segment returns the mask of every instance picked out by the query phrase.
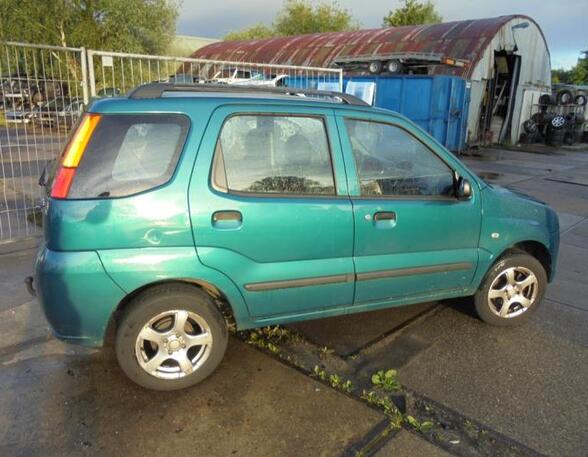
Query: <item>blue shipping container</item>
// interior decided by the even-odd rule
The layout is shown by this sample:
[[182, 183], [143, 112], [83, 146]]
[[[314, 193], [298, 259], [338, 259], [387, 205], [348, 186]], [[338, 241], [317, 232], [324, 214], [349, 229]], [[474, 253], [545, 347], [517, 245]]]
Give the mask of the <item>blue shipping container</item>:
[[470, 96], [470, 84], [465, 80], [459, 77], [447, 76], [386, 75], [382, 76], [356, 76], [344, 77], [344, 88], [349, 81], [376, 83], [375, 106], [389, 109], [404, 115], [419, 125], [432, 135], [441, 143], [450, 150], [458, 152], [464, 149], [467, 131], [467, 124]]

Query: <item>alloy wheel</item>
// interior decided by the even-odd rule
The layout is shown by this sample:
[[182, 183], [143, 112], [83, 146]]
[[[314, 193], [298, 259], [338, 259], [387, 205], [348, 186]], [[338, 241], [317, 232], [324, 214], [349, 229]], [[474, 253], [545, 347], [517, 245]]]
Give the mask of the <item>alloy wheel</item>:
[[144, 325], [137, 337], [135, 347], [135, 355], [140, 366], [150, 375], [163, 379], [173, 379], [182, 378], [196, 371], [209, 357], [213, 343], [211, 329], [205, 319], [195, 313], [184, 310], [170, 310], [157, 315]]
[[496, 276], [489, 289], [488, 296], [488, 303], [491, 310], [494, 314], [502, 318], [513, 318], [522, 314], [533, 305], [537, 297], [539, 290], [539, 285], [538, 280], [534, 273], [526, 267], [509, 267]]

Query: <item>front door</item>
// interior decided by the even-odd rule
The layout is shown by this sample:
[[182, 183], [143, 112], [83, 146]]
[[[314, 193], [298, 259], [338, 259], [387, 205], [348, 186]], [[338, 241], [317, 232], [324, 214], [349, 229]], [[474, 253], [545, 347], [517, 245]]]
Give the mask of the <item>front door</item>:
[[354, 208], [355, 234], [354, 260], [356, 271], [355, 303], [360, 304], [400, 298], [439, 296], [465, 288], [471, 281], [477, 265], [481, 217], [479, 194], [475, 188], [471, 198], [462, 202], [455, 197], [454, 182], [456, 172], [466, 176], [468, 172], [442, 148], [409, 123], [399, 118], [384, 115], [376, 117], [349, 113], [349, 117], [342, 116], [337, 119], [342, 138], [347, 170], [349, 174], [349, 188]]
[[353, 300], [353, 211], [347, 192], [344, 166], [334, 118], [330, 110], [251, 105], [223, 107], [216, 110], [211, 119], [197, 157], [189, 196], [194, 235], [198, 256], [203, 263], [224, 273], [239, 287], [253, 317], [259, 319], [282, 315], [302, 314], [350, 304]]

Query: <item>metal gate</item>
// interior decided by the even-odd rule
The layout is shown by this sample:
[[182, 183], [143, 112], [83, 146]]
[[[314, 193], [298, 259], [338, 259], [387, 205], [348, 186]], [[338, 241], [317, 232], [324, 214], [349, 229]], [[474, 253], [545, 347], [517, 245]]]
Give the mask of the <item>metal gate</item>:
[[0, 43], [0, 241], [29, 236], [39, 230], [41, 223], [39, 204], [42, 194], [38, 181], [46, 163], [58, 154], [71, 126], [77, 118], [87, 92], [85, 54], [82, 49], [31, 45], [16, 43]]
[[97, 98], [118, 96], [141, 84], [151, 82], [172, 82], [184, 84], [198, 84], [207, 83], [307, 88], [328, 87], [342, 89], [342, 70], [336, 69], [264, 64], [249, 62], [236, 62], [123, 53], [8, 42], [0, 42], [0, 242], [35, 235], [41, 228], [40, 204], [45, 192], [37, 183], [44, 169], [60, 152], [71, 128], [89, 102]]

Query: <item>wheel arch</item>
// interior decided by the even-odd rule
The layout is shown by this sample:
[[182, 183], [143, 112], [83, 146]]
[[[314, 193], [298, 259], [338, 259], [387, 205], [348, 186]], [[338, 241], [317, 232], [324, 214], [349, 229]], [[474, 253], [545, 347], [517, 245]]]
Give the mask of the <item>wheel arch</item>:
[[134, 298], [148, 290], [162, 285], [179, 284], [183, 284], [188, 285], [204, 292], [213, 299], [214, 303], [224, 316], [230, 330], [236, 330], [238, 327], [238, 318], [226, 294], [214, 284], [206, 280], [190, 278], [168, 278], [166, 279], [152, 282], [144, 284], [125, 295], [112, 313], [108, 323], [104, 338], [104, 344], [108, 345], [114, 341], [117, 324], [120, 317], [132, 302]]
[[500, 254], [499, 258], [513, 251], [523, 251], [537, 259], [541, 263], [544, 268], [548, 278], [548, 280], [551, 280], [552, 274], [552, 258], [549, 249], [541, 242], [534, 240], [527, 240], [518, 242], [508, 247]]

